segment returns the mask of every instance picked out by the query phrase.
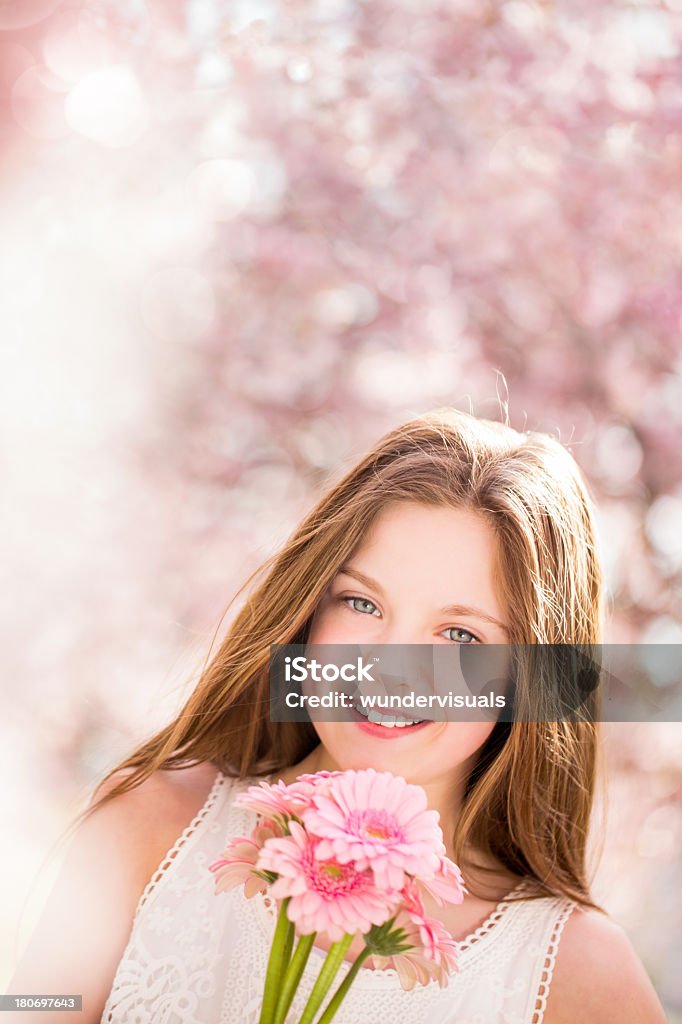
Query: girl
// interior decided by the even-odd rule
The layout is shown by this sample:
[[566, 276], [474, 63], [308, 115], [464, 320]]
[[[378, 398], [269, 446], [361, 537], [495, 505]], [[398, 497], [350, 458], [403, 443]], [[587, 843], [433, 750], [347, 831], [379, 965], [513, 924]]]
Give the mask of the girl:
[[[371, 767], [392, 772], [424, 787], [430, 806], [438, 810], [448, 855], [461, 867], [468, 892], [462, 904], [426, 907], [460, 943], [460, 969], [445, 987], [402, 989], [394, 972], [363, 967], [336, 1018], [340, 1024], [371, 1024], [381, 1021], [440, 1024], [664, 1024], [663, 1008], [626, 936], [591, 899], [584, 861], [597, 774], [598, 730], [593, 722], [431, 722], [399, 728], [360, 722], [274, 723], [268, 715], [270, 643], [601, 644], [605, 600], [590, 495], [574, 459], [555, 439], [444, 408], [409, 421], [388, 434], [325, 494], [292, 535], [236, 618], [217, 653], [178, 717], [109, 773], [86, 810], [64, 868], [10, 991], [83, 992], [83, 1012], [64, 1015], [86, 1024], [246, 1024], [257, 1021], [265, 964], [278, 907], [263, 895], [246, 901], [241, 888], [216, 896], [209, 867], [231, 835], [249, 834], [254, 815], [233, 805], [235, 795], [260, 779], [292, 781], [302, 772]], [[304, 1003], [318, 959], [311, 956], [299, 995]], [[313, 951], [322, 958], [328, 945], [318, 936]], [[362, 944], [351, 945], [343, 973]]]

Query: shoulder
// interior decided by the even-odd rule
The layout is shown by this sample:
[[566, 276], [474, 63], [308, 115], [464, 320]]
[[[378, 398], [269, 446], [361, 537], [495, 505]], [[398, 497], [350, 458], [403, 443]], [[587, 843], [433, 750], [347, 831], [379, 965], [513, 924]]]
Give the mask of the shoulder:
[[[131, 808], [138, 805], [148, 810], [159, 805], [159, 798], [163, 796], [172, 800], [171, 807], [188, 802], [190, 806], [199, 796], [208, 794], [218, 772], [217, 766], [210, 762], [203, 762], [196, 765], [178, 769], [158, 769], [145, 779], [129, 789], [117, 794], [106, 806], [116, 803], [119, 807], [125, 805]], [[118, 770], [95, 787], [90, 804], [97, 804], [101, 798], [112, 793], [120, 783], [134, 774], [134, 770], [129, 768]]]
[[566, 920], [560, 938], [543, 1024], [573, 1024], [577, 1019], [583, 1024], [666, 1024], [665, 1014], [644, 966], [623, 929], [610, 918], [596, 911], [575, 907]]
[[89, 805], [93, 811], [76, 827], [44, 906], [10, 982], [10, 992], [80, 992], [83, 996], [83, 1010], [66, 1015], [64, 1022], [79, 1020], [80, 1024], [96, 1024], [100, 1019], [117, 967], [129, 937], [137, 904], [144, 886], [166, 852], [203, 803], [218, 770], [204, 766], [177, 772], [156, 772], [137, 787], [114, 796], [102, 805], [98, 799], [111, 792], [129, 772], [116, 772], [96, 788]]
[[99, 831], [119, 832], [123, 826], [130, 842], [134, 844], [140, 877], [146, 879], [157, 866], [160, 860], [205, 803], [219, 770], [210, 761], [177, 770], [159, 769], [142, 782], [114, 796], [99, 807], [99, 800], [113, 791], [120, 782], [132, 774], [132, 769], [121, 769], [95, 788], [90, 805], [96, 805], [92, 813], [93, 829]]

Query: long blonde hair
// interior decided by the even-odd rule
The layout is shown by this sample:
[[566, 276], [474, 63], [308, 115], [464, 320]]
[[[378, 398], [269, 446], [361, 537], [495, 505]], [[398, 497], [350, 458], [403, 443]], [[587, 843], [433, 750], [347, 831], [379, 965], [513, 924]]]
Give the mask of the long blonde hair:
[[[264, 574], [248, 597], [178, 716], [107, 773], [102, 783], [121, 770], [128, 773], [83, 814], [139, 784], [158, 769], [177, 769], [208, 761], [228, 775], [241, 778], [269, 774], [298, 763], [320, 742], [312, 724], [269, 720], [269, 644], [304, 643], [316, 607], [339, 568], [355, 551], [375, 517], [389, 503], [406, 500], [478, 512], [493, 527], [498, 543], [497, 586], [506, 607], [515, 611], [509, 622], [511, 644], [601, 644], [604, 624], [604, 596], [591, 493], [572, 455], [554, 438], [444, 407], [416, 417], [388, 432], [365, 456], [333, 482], [281, 549], [252, 574], [238, 593]], [[455, 860], [466, 848], [480, 851], [529, 884], [531, 896], [566, 896], [587, 907], [603, 910], [590, 896], [586, 864], [587, 843], [599, 766], [598, 724], [590, 720], [496, 723], [469, 777], [453, 840]]]

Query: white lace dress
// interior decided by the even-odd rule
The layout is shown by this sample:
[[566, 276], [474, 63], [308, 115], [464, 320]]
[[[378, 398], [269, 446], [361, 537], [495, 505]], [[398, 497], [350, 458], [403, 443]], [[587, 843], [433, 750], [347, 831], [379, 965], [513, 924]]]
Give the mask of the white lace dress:
[[[228, 837], [249, 834], [256, 820], [253, 812], [234, 806], [233, 796], [259, 779], [236, 780], [218, 772], [205, 804], [165, 856], [140, 897], [129, 936], [101, 1019], [103, 1024], [257, 1024], [266, 963], [275, 924], [275, 907], [266, 895], [246, 900], [241, 887], [215, 896], [215, 879], [207, 866], [220, 855]], [[435, 982], [404, 992], [394, 971], [363, 967], [333, 1020], [339, 1024], [487, 1024], [542, 1024], [557, 949], [563, 925], [576, 904], [566, 899], [546, 898], [499, 903], [483, 924], [459, 944], [461, 971], [450, 976], [449, 985], [441, 990]], [[325, 953], [314, 946], [288, 1019], [298, 1020]], [[332, 987], [332, 992], [351, 965], [344, 961]]]

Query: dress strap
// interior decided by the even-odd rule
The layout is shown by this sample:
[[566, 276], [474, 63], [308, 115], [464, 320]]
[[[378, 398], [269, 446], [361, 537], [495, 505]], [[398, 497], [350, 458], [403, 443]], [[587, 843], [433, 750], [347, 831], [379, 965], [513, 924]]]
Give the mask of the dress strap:
[[220, 796], [225, 788], [226, 778], [220, 770], [218, 770], [210, 791], [204, 803], [190, 823], [186, 827], [167, 851], [158, 867], [147, 883], [139, 899], [134, 915], [133, 922], [139, 917], [143, 908], [149, 901], [172, 865], [182, 857], [182, 852], [189, 840], [218, 803]]
[[561, 908], [553, 923], [551, 932], [541, 968], [540, 982], [530, 991], [535, 993], [535, 1002], [532, 1008], [532, 1016], [529, 1024], [542, 1024], [544, 1018], [560, 940], [564, 926], [570, 914], [577, 906], [576, 901], [566, 899], [561, 902]]

